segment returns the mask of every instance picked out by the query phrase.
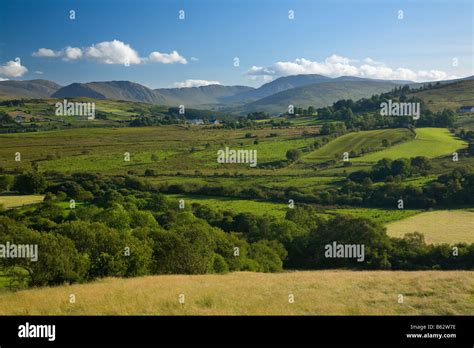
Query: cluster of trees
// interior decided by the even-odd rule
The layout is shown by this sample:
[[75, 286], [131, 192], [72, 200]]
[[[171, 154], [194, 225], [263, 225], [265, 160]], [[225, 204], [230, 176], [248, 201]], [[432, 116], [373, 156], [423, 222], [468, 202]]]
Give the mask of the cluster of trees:
[[360, 184], [349, 179], [338, 189], [331, 189], [308, 197], [302, 196], [301, 199], [308, 198], [312, 203], [331, 204], [341, 204], [371, 206], [396, 208], [398, 200], [403, 199], [405, 208], [421, 208], [444, 207], [471, 205], [474, 203], [474, 173], [468, 168], [461, 167], [448, 174], [442, 175], [435, 180], [422, 187], [407, 185], [400, 181], [388, 182], [381, 185], [373, 184], [366, 177]]
[[[447, 109], [435, 113], [427, 109], [423, 100], [414, 96], [408, 97], [407, 93], [416, 90], [412, 90], [407, 86], [403, 86], [396, 88], [390, 92], [384, 93], [355, 101], [351, 99], [343, 99], [336, 102], [331, 106], [316, 109], [318, 117], [324, 120], [331, 120], [342, 121], [347, 129], [355, 129], [366, 130], [378, 128], [409, 127], [413, 126], [426, 127], [452, 127], [456, 117], [455, 111]], [[381, 104], [389, 100], [394, 102], [411, 103], [419, 103], [421, 116], [417, 121], [410, 116], [396, 117], [381, 117], [379, 112]]]
[[[367, 219], [340, 215], [330, 219], [315, 221], [313, 208], [298, 208], [287, 213], [286, 219], [297, 222], [299, 226], [310, 227], [307, 233], [296, 237], [290, 250], [286, 266], [291, 267], [311, 269], [342, 268], [411, 270], [418, 269], [472, 269], [474, 265], [474, 244], [461, 243], [454, 245], [427, 245], [422, 234], [416, 232], [408, 234], [403, 238], [392, 238], [387, 235], [384, 227], [379, 224]], [[359, 262], [357, 258], [327, 258], [325, 254], [325, 247], [335, 241], [340, 244], [364, 245], [364, 262]]]
[[32, 171], [33, 172], [25, 172], [21, 174], [15, 176], [10, 174], [4, 174], [0, 175], [0, 191], [16, 191], [22, 194], [31, 194], [42, 193], [47, 187], [47, 182], [45, 178], [40, 174], [36, 172]]
[[393, 160], [387, 158], [380, 160], [369, 170], [356, 171], [349, 174], [348, 179], [358, 183], [369, 182], [366, 180], [375, 181], [383, 181], [392, 182], [392, 181], [406, 178], [410, 176], [419, 174], [426, 175], [428, 170], [432, 168], [430, 161], [427, 157], [422, 156], [418, 156], [409, 159], [404, 158]]
[[[258, 240], [250, 242], [239, 233], [227, 233], [193, 214], [192, 209], [182, 210], [159, 194], [131, 193], [124, 195], [118, 191], [110, 190], [98, 198], [72, 209], [65, 209], [56, 203], [56, 196], [50, 193], [48, 199], [34, 210], [26, 213], [13, 210], [3, 211], [0, 217], [0, 244], [37, 244], [39, 251], [38, 261], [33, 261], [26, 258], [0, 259], [0, 267], [17, 282], [34, 286], [86, 281], [99, 277], [114, 276], [127, 277], [151, 274], [166, 274], [173, 273], [188, 274], [221, 273], [239, 270], [269, 272], [281, 271], [286, 252], [283, 246], [276, 241]], [[27, 272], [18, 272], [19, 268]]]
[[[456, 244], [457, 255], [452, 254], [453, 245], [430, 246], [425, 244], [421, 235], [413, 234], [401, 239], [389, 238], [382, 226], [370, 220], [345, 216], [336, 216], [330, 219], [322, 219], [314, 208], [305, 205], [289, 209], [285, 219], [228, 211], [217, 211], [199, 204], [180, 206], [180, 202], [169, 200], [159, 192], [159, 188], [133, 177], [103, 177], [92, 174], [78, 173], [47, 187], [45, 201], [34, 209], [0, 211], [0, 244], [38, 244], [39, 260], [1, 258], [0, 263], [1, 269], [18, 282], [33, 285], [50, 285], [68, 282], [79, 282], [107, 276], [129, 277], [150, 274], [182, 273], [187, 274], [220, 273], [239, 270], [269, 272], [281, 271], [283, 267], [312, 269], [345, 267], [371, 269], [467, 269], [473, 267], [474, 245]], [[410, 192], [406, 202], [411, 205], [417, 198], [446, 202], [450, 199], [459, 203], [474, 203], [474, 175], [459, 170], [449, 175], [442, 176], [428, 188], [419, 192]], [[353, 203], [359, 198], [361, 203], [385, 199], [391, 203], [408, 192], [399, 192], [397, 187], [361, 184], [348, 180], [339, 193]], [[365, 248], [364, 263], [352, 258], [327, 259], [323, 248], [334, 241], [350, 244], [363, 244]], [[77, 206], [66, 208], [62, 202], [72, 199], [80, 201]], [[299, 193], [289, 189], [282, 194], [295, 196]], [[314, 196], [321, 200], [331, 201], [330, 196]], [[342, 196], [335, 197], [338, 204]]]

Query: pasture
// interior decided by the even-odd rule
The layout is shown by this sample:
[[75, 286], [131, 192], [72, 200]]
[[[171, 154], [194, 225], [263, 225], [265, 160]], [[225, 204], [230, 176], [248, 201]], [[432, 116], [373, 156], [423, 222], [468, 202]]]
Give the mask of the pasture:
[[426, 243], [431, 244], [436, 244], [447, 243], [452, 244], [461, 242], [470, 243], [474, 243], [474, 210], [440, 210], [436, 211], [426, 212], [391, 223], [387, 225], [387, 233], [392, 236], [401, 237], [407, 233], [418, 232], [424, 234]]
[[371, 151], [379, 150], [383, 148], [382, 141], [386, 138], [391, 144], [408, 141], [414, 138], [414, 134], [407, 129], [401, 128], [397, 129], [391, 129], [364, 131], [346, 134], [339, 137], [318, 149], [308, 154], [304, 159], [306, 161], [313, 161], [342, 160], [342, 155], [345, 151], [349, 153], [352, 151], [358, 153], [365, 149], [371, 149]]
[[230, 211], [237, 213], [251, 213], [259, 215], [266, 215], [266, 214], [282, 218], [284, 217], [288, 208], [287, 204], [281, 203], [280, 204], [276, 203], [241, 199], [237, 199], [222, 197], [203, 196], [195, 195], [167, 195], [167, 197], [178, 200], [183, 199], [187, 205], [188, 204], [197, 203], [208, 206], [213, 210]]
[[403, 158], [409, 158], [419, 156], [424, 156], [429, 158], [433, 158], [445, 155], [450, 155], [455, 151], [467, 146], [466, 142], [456, 138], [446, 129], [438, 128], [418, 128], [416, 131], [416, 137], [414, 140], [399, 144], [383, 150], [364, 155], [353, 159], [354, 162], [376, 162], [384, 158], [394, 159]]

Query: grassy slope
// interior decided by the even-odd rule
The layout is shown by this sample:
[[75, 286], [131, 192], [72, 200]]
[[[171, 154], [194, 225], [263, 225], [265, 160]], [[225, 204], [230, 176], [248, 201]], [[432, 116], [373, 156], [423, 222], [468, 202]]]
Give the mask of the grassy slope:
[[448, 243], [452, 244], [458, 242], [474, 243], [474, 212], [463, 210], [444, 210], [440, 211], [427, 212], [398, 221], [391, 223], [387, 225], [387, 231], [389, 235], [400, 237], [407, 233], [411, 233], [416, 231], [424, 234], [426, 242], [435, 244], [444, 243]]
[[444, 155], [448, 155], [457, 150], [466, 147], [466, 143], [464, 141], [454, 138], [450, 132], [446, 129], [438, 128], [418, 128], [416, 131], [417, 135], [416, 139], [408, 142], [393, 146], [384, 150], [371, 153], [361, 157], [354, 158], [353, 162], [375, 162], [381, 159], [386, 158], [394, 159], [401, 158], [408, 158], [418, 156], [425, 156], [429, 158], [432, 158]]
[[[151, 276], [127, 279], [104, 279], [90, 284], [34, 289], [15, 292], [0, 291], [0, 315], [227, 315], [403, 315], [447, 315], [472, 314], [474, 310], [473, 292], [474, 288], [474, 272], [452, 271], [434, 271], [412, 272], [383, 271], [308, 271], [304, 272], [288, 272], [277, 274], [249, 273], [240, 272], [223, 275], [185, 275]], [[69, 294], [76, 295], [76, 304], [69, 304]], [[185, 295], [185, 305], [178, 303], [179, 294]], [[288, 303], [289, 293], [294, 295], [294, 303]], [[404, 303], [398, 303], [399, 294], [404, 295]]]
[[312, 152], [307, 156], [305, 157], [305, 161], [324, 161], [331, 160], [337, 157], [339, 160], [344, 152], [359, 151], [363, 148], [367, 148], [382, 149], [382, 140], [387, 139], [392, 143], [404, 141], [414, 138], [414, 134], [407, 129], [401, 128], [399, 129], [388, 129], [380, 130], [364, 131], [353, 133], [349, 133], [337, 138], [320, 148]]
[[474, 80], [467, 80], [445, 85], [438, 88], [412, 93], [408, 96], [415, 96], [423, 99], [429, 109], [435, 112], [440, 111], [446, 108], [454, 111], [458, 110], [460, 106], [474, 105]]

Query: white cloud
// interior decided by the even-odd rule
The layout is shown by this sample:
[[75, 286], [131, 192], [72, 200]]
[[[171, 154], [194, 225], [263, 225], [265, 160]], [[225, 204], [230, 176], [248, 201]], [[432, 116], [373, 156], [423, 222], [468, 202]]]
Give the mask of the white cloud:
[[51, 49], [45, 48], [41, 48], [34, 52], [33, 52], [32, 56], [37, 57], [57, 57], [59, 56], [59, 52], [56, 52]]
[[27, 73], [28, 69], [24, 66], [22, 66], [20, 61], [19, 59], [14, 61], [9, 61], [2, 65], [0, 65], [0, 75], [8, 77], [20, 77]]
[[415, 71], [402, 67], [396, 68], [392, 68], [371, 58], [365, 58], [361, 64], [356, 60], [334, 54], [319, 62], [310, 60], [303, 58], [298, 58], [293, 61], [279, 61], [268, 67], [261, 67], [253, 66], [247, 71], [247, 75], [254, 80], [260, 77], [267, 80], [273, 77], [302, 74], [319, 74], [332, 77], [345, 76], [352, 76], [372, 78], [376, 79], [399, 80], [426, 81], [444, 80], [457, 77], [453, 76], [449, 76], [445, 71], [434, 70], [424, 71], [426, 70]]
[[136, 51], [128, 45], [118, 40], [114, 40], [112, 41], [106, 41], [98, 43], [84, 49], [84, 56], [89, 59], [102, 63], [109, 64], [124, 64], [128, 62], [130, 64], [141, 64], [141, 59]]
[[130, 45], [118, 40], [105, 41], [81, 48], [68, 46], [58, 51], [47, 48], [40, 48], [32, 54], [35, 57], [40, 57], [61, 58], [68, 61], [72, 60], [85, 59], [105, 64], [141, 64], [147, 62], [157, 62], [165, 64], [179, 63], [183, 64], [187, 64], [187, 60], [175, 50], [170, 53], [161, 53], [157, 51], [151, 52], [147, 58], [142, 58], [135, 49], [133, 49]]
[[67, 46], [62, 52], [63, 59], [68, 60], [75, 60], [81, 58], [83, 55], [83, 53], [81, 49], [77, 47], [73, 47]]
[[165, 64], [172, 64], [174, 63], [187, 64], [187, 60], [183, 57], [176, 51], [174, 51], [168, 54], [166, 53], [161, 53], [156, 51], [151, 53], [150, 52], [149, 59], [150, 61], [155, 62], [159, 62]]
[[41, 71], [35, 71], [35, 74], [39, 74], [41, 75], [44, 73]]
[[220, 85], [220, 83], [219, 81], [199, 80], [192, 79], [188, 79], [183, 82], [178, 82], [174, 83], [174, 86], [178, 88], [195, 87], [213, 85]]
[[190, 60], [193, 61], [199, 61], [199, 58], [195, 57], [191, 57]]

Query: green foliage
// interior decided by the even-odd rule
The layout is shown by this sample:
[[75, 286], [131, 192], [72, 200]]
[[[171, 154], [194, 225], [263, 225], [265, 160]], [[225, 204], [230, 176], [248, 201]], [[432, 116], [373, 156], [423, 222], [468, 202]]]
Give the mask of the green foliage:
[[44, 177], [40, 174], [36, 172], [26, 172], [17, 176], [16, 176], [14, 185], [13, 190], [17, 191], [22, 194], [28, 194], [43, 193], [47, 186], [47, 183]]
[[0, 192], [5, 191], [9, 191], [13, 186], [15, 179], [16, 178], [12, 175], [4, 174], [6, 175], [0, 175]]
[[302, 154], [302, 151], [299, 149], [289, 149], [286, 154], [286, 158], [291, 161], [296, 161], [301, 158]]
[[229, 268], [226, 261], [225, 261], [224, 257], [218, 254], [214, 254], [213, 265], [213, 269], [215, 273], [227, 273], [229, 272]]

